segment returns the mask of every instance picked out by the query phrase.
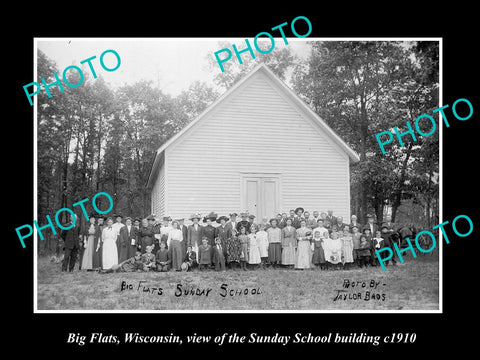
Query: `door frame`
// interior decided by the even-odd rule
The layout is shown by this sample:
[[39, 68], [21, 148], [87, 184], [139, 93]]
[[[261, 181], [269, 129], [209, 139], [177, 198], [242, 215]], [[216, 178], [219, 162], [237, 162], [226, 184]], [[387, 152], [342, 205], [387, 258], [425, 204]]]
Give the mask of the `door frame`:
[[[282, 207], [282, 198], [281, 194], [282, 188], [282, 173], [264, 173], [242, 172], [240, 175], [240, 212], [246, 211], [247, 201], [247, 180], [255, 179], [256, 180], [261, 180], [270, 179], [275, 181], [276, 183], [277, 211], [281, 211]], [[259, 202], [263, 207], [264, 195], [262, 189], [258, 189]], [[263, 208], [259, 209], [257, 204], [257, 214], [263, 212]], [[257, 218], [257, 222], [259, 221]], [[261, 217], [262, 215], [258, 216]]]

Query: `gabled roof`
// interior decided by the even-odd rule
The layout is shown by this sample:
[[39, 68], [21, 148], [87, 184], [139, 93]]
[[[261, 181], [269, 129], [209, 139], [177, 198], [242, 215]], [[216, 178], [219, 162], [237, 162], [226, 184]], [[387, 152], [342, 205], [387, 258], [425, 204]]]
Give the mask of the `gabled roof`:
[[154, 179], [153, 174], [156, 174], [161, 161], [164, 150], [181, 137], [192, 127], [203, 119], [216, 108], [216, 106], [222, 102], [240, 87], [257, 72], [261, 72], [269, 78], [286, 93], [287, 96], [309, 116], [313, 119], [318, 126], [348, 155], [352, 162], [358, 162], [360, 159], [357, 153], [344, 142], [339, 135], [334, 132], [321, 117], [317, 114], [264, 64], [260, 64], [228, 90], [208, 107], [184, 128], [170, 139], [157, 150], [152, 166], [147, 184], [147, 188], [152, 188]]

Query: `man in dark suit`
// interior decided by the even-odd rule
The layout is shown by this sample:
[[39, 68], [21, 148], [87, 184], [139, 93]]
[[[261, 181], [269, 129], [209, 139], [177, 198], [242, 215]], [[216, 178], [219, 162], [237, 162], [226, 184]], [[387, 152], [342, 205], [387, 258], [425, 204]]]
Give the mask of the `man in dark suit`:
[[373, 238], [375, 235], [377, 230], [379, 229], [377, 224], [374, 222], [374, 218], [373, 215], [369, 214], [367, 216], [367, 223], [363, 226], [362, 231], [366, 229], [366, 228], [369, 229], [372, 236]]
[[220, 216], [216, 221], [216, 222], [221, 224], [219, 226], [215, 228], [215, 238], [219, 238], [220, 240], [224, 255], [226, 258], [227, 252], [226, 240], [232, 236], [232, 233], [230, 227], [228, 227], [226, 223], [229, 219], [225, 216]]
[[201, 242], [203, 234], [203, 228], [199, 223], [199, 222], [201, 218], [200, 214], [195, 214], [191, 216], [190, 220], [193, 221], [193, 224], [189, 225], [187, 229], [187, 247], [190, 246], [194, 249], [198, 250], [198, 247], [202, 244]]
[[120, 228], [119, 237], [119, 242], [120, 248], [118, 261], [120, 263], [130, 258], [135, 256], [137, 249], [137, 233], [136, 229], [132, 224], [132, 220], [129, 216], [125, 220], [125, 226]]
[[72, 216], [67, 224], [62, 226], [68, 229], [74, 222], [74, 226], [67, 230], [62, 230], [61, 237], [63, 238], [65, 247], [64, 259], [62, 265], [62, 271], [67, 271], [72, 272], [75, 264], [76, 258], [79, 248], [80, 231], [79, 230], [80, 228], [76, 220], [76, 215]]
[[342, 231], [347, 227], [348, 229], [348, 225], [347, 224], [343, 222], [343, 217], [339, 216], [336, 220], [337, 224], [336, 223], [338, 231]]
[[327, 219], [330, 223], [330, 226], [333, 227], [333, 225], [337, 225], [337, 219], [334, 215], [333, 217], [333, 210], [329, 210], [327, 211], [328, 213], [325, 219], [326, 221]]
[[188, 229], [186, 225], [184, 225], [184, 218], [183, 218], [175, 220], [178, 222], [179, 229], [181, 230], [182, 234], [182, 238], [181, 245], [183, 257], [184, 255], [185, 257], [187, 245], [186, 247], [188, 234]]

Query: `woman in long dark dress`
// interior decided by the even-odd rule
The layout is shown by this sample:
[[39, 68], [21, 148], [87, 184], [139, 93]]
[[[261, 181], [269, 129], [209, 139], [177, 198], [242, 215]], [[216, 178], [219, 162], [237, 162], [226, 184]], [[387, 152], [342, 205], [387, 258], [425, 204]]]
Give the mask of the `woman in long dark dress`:
[[97, 218], [97, 224], [95, 228], [94, 241], [94, 249], [92, 261], [92, 268], [95, 269], [102, 268], [102, 253], [103, 249], [102, 248], [101, 235], [104, 227], [104, 223], [105, 217], [101, 215], [100, 214]]
[[140, 227], [139, 234], [140, 244], [141, 248], [141, 252], [142, 254], [146, 253], [146, 247], [154, 244], [154, 230], [152, 225], [148, 223], [148, 219], [143, 219], [142, 222], [142, 226]]
[[176, 220], [172, 222], [172, 229], [169, 231], [167, 241], [168, 247], [170, 254], [171, 265], [172, 269], [177, 271], [181, 271], [181, 267], [183, 260], [184, 255], [182, 251], [182, 247], [181, 243], [183, 239], [183, 235], [181, 230], [179, 228], [179, 224]]

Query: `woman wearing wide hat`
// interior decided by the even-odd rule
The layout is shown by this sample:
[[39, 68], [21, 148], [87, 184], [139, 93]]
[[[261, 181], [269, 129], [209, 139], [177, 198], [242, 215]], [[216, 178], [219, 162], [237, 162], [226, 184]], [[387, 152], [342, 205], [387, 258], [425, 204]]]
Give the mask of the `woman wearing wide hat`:
[[190, 219], [193, 223], [194, 224], [189, 225], [187, 229], [187, 240], [186, 247], [191, 246], [194, 251], [198, 254], [198, 248], [201, 244], [201, 240], [203, 235], [203, 228], [199, 223], [199, 222], [202, 218], [200, 214], [196, 213], [196, 214], [191, 214]]
[[241, 221], [237, 223], [236, 228], [238, 234], [240, 233], [240, 229], [241, 227], [245, 227], [246, 229], [246, 234], [248, 235], [250, 232], [250, 227], [251, 223], [247, 220], [249, 216], [248, 212], [242, 212], [241, 214], [240, 212]]
[[217, 218], [217, 214], [213, 212], [210, 212], [203, 220], [203, 222], [207, 224], [203, 229], [203, 236], [207, 238], [208, 242], [208, 245], [210, 245], [211, 257], [213, 261], [213, 255], [215, 244], [215, 235], [216, 231], [215, 227], [212, 226], [212, 222], [216, 220]]
[[219, 238], [220, 239], [225, 258], [227, 258], [227, 253], [226, 240], [233, 235], [230, 229], [227, 225], [226, 223], [229, 219], [225, 216], [219, 216], [221, 217], [217, 218], [216, 222], [220, 224], [215, 230], [215, 238]]

